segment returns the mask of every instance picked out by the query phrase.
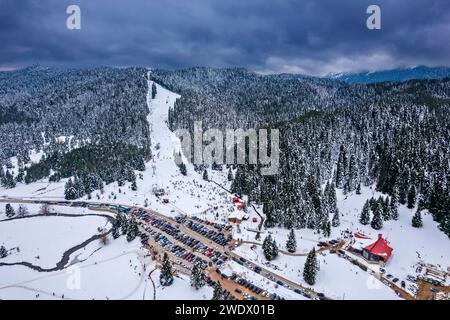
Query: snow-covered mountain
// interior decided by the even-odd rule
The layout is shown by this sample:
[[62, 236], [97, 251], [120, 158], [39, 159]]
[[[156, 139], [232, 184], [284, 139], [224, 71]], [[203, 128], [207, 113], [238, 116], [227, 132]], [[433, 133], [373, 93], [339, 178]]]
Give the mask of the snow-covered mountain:
[[370, 72], [369, 71], [357, 73], [342, 73], [330, 75], [325, 78], [340, 80], [349, 83], [355, 83], [364, 84], [390, 81], [395, 82], [417, 79], [442, 79], [450, 76], [450, 68], [446, 67], [434, 67], [418, 66], [413, 68], [395, 69], [382, 71]]

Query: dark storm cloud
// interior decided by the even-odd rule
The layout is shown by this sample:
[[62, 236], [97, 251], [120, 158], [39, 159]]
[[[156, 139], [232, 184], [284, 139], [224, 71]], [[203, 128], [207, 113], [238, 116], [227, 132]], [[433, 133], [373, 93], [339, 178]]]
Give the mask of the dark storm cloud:
[[[70, 0], [0, 0], [0, 68], [20, 67], [34, 63], [65, 66], [117, 65], [138, 65], [165, 68], [177, 68], [202, 65], [215, 67], [242, 66], [262, 72], [297, 72], [310, 74], [377, 69], [424, 64], [429, 65], [450, 65], [450, 4], [448, 0], [303, 0], [115, 0]], [[366, 8], [371, 4], [378, 4], [382, 10], [382, 30], [371, 31], [366, 28]], [[73, 31], [66, 28], [66, 7], [71, 4], [80, 5], [82, 14], [82, 29]]]

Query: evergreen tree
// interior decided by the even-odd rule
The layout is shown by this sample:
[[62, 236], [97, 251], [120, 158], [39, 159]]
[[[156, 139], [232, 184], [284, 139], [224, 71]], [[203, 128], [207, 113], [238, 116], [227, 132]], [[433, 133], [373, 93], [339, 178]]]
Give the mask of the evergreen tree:
[[264, 255], [265, 256], [267, 260], [271, 260], [272, 254], [271, 250], [272, 248], [272, 239], [271, 235], [269, 235], [264, 239], [262, 247]]
[[332, 226], [334, 227], [338, 227], [340, 224], [340, 220], [339, 211], [336, 209], [332, 218]]
[[360, 223], [364, 225], [368, 225], [370, 222], [370, 207], [369, 200], [367, 200], [364, 205], [359, 219]]
[[276, 239], [273, 239], [272, 244], [272, 258], [271, 260], [275, 259], [278, 255], [279, 251], [278, 246], [275, 240]]
[[407, 206], [410, 210], [411, 209], [415, 207], [416, 197], [416, 190], [414, 186], [411, 186], [408, 193], [407, 198]]
[[157, 92], [157, 88], [154, 82], [153, 81], [151, 88], [151, 95], [152, 99], [155, 99]]
[[399, 203], [403, 205], [404, 205], [407, 203], [408, 185], [408, 178], [406, 174], [404, 172], [403, 175], [400, 176], [400, 179], [398, 187], [398, 195]]
[[303, 278], [306, 283], [310, 285], [314, 285], [316, 281], [316, 277], [318, 266], [317, 259], [314, 247], [308, 254], [304, 267], [303, 274]]
[[138, 227], [137, 223], [135, 219], [131, 219], [128, 224], [127, 233], [127, 241], [129, 242], [133, 241], [136, 237], [138, 232]]
[[202, 267], [202, 262], [199, 260], [194, 263], [190, 279], [191, 281], [191, 286], [198, 290], [200, 288], [204, 286], [205, 284], [205, 275], [204, 270]]
[[296, 241], [295, 234], [293, 229], [291, 229], [286, 243], [286, 247], [288, 252], [293, 253], [296, 251]]
[[446, 216], [442, 221], [439, 226], [440, 230], [442, 230], [450, 239], [450, 216]]
[[179, 165], [180, 173], [185, 176], [187, 175], [187, 169], [185, 164], [183, 163], [182, 163]]
[[[2, 176], [0, 181], [2, 186], [8, 189], [13, 188], [16, 186], [16, 183], [13, 176], [9, 171], [10, 170], [6, 170], [6, 171], [3, 176]], [[1, 170], [3, 173], [3, 169], [0, 168], [0, 172]]]
[[361, 194], [361, 184], [359, 181], [356, 188], [356, 194], [359, 195]]
[[262, 247], [264, 254], [264, 255], [268, 261], [270, 261], [274, 259], [277, 256], [278, 252], [278, 247], [277, 247], [275, 242], [272, 238], [270, 234], [264, 239]]
[[166, 252], [165, 251], [163, 258], [161, 271], [160, 276], [160, 284], [163, 286], [170, 286], [173, 282], [172, 268], [171, 263], [168, 256]]
[[380, 203], [382, 207], [382, 212], [383, 220], [386, 221], [390, 220], [391, 218], [391, 209], [389, 203], [389, 199], [387, 196], [385, 200], [381, 199], [381, 201]]
[[0, 246], [0, 259], [3, 258], [5, 258], [7, 255], [8, 254], [6, 248], [4, 246]]
[[396, 221], [397, 220], [399, 219], [398, 206], [398, 204], [395, 196], [394, 195], [391, 199], [389, 206], [390, 214], [391, 218]]
[[340, 151], [336, 168], [336, 187], [338, 188], [342, 188], [344, 184], [344, 181], [346, 181], [347, 169], [347, 156], [345, 148], [342, 144], [340, 147]]
[[383, 211], [381, 203], [378, 203], [378, 204], [373, 214], [373, 218], [371, 222], [371, 227], [376, 230], [380, 230], [383, 226], [383, 220], [382, 213]]
[[223, 300], [224, 298], [223, 291], [220, 285], [215, 283], [214, 288], [212, 300]]
[[418, 209], [414, 215], [412, 219], [412, 226], [416, 228], [420, 228], [423, 227], [423, 223], [421, 215], [421, 211]]
[[69, 178], [65, 185], [65, 189], [64, 193], [66, 201], [67, 200], [73, 200], [77, 199], [77, 193], [78, 193], [71, 178]]
[[233, 179], [233, 176], [231, 168], [229, 168], [227, 176], [227, 180], [230, 181], [234, 180]]
[[122, 235], [127, 235], [128, 233], [129, 222], [126, 218], [126, 217], [121, 214], [118, 214], [118, 217], [120, 220], [121, 231]]
[[208, 173], [206, 169], [205, 169], [203, 173], [203, 180], [208, 181], [209, 180], [208, 175]]
[[263, 208], [263, 214], [264, 214], [266, 218], [265, 219], [264, 224], [266, 228], [271, 228], [275, 226], [276, 224], [274, 217], [273, 208], [272, 202], [268, 201], [264, 203]]
[[322, 231], [323, 231], [323, 235], [328, 238], [329, 237], [331, 236], [331, 225], [330, 220], [329, 222], [328, 220], [323, 222], [323, 226]]
[[120, 219], [116, 218], [113, 223], [112, 229], [111, 232], [114, 239], [118, 239], [116, 238], [120, 237]]
[[8, 203], [7, 205], [6, 203], [5, 210], [6, 215], [8, 218], [12, 218], [15, 214], [15, 212], [12, 206]]
[[134, 180], [131, 185], [131, 190], [136, 191], [137, 189], [137, 185], [136, 180]]

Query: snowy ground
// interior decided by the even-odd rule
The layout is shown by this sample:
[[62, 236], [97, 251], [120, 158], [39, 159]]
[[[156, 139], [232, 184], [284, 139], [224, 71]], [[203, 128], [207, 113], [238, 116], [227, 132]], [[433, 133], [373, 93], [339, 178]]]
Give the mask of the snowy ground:
[[[191, 288], [188, 277], [182, 275], [176, 278], [173, 285], [167, 288], [161, 287], [159, 283], [159, 271], [155, 270], [151, 275], [156, 287], [155, 293], [151, 281], [148, 277], [148, 273], [155, 268], [155, 263], [148, 257], [137, 239], [129, 244], [123, 236], [114, 241], [110, 236], [107, 245], [102, 244], [99, 240], [95, 240], [71, 255], [66, 269], [50, 272], [40, 272], [23, 265], [0, 266], [0, 299], [154, 299], [211, 299], [212, 289], [207, 287], [197, 290]], [[78, 217], [36, 217], [0, 222], [0, 243], [9, 249], [15, 247], [20, 247], [20, 252], [15, 251], [0, 261], [8, 263], [25, 261], [46, 268], [54, 267], [65, 251], [98, 233], [97, 227], [107, 228], [108, 221], [103, 217], [83, 216]], [[71, 213], [77, 209], [71, 208]]]
[[22, 219], [16, 219], [9, 221], [4, 221], [0, 223], [0, 245], [4, 246], [11, 251], [7, 257], [0, 260], [0, 262], [7, 263], [13, 263], [25, 261], [44, 268], [53, 268], [66, 250], [83, 242], [98, 233], [98, 228], [109, 229], [109, 222], [103, 217], [88, 216], [72, 217], [50, 217], [34, 217]]

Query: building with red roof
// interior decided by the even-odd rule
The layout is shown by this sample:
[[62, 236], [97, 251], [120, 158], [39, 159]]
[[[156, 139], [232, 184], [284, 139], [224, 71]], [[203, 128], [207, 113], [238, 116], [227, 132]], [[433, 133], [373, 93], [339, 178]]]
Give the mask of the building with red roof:
[[362, 249], [362, 255], [366, 260], [376, 262], [382, 262], [384, 263], [388, 261], [392, 253], [393, 248], [389, 246], [388, 242], [384, 239], [383, 240], [382, 234], [378, 234], [378, 239], [374, 243], [370, 244]]

